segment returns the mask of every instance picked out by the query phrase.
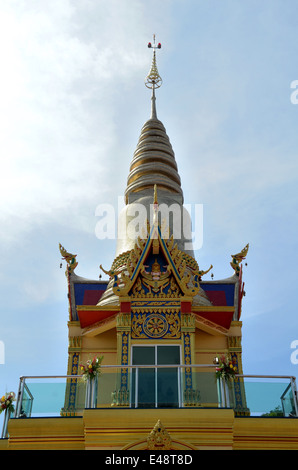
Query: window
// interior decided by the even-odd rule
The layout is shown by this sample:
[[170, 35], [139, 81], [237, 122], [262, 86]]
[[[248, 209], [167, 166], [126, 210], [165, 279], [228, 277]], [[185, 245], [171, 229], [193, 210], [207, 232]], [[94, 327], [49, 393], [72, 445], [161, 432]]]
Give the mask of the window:
[[[132, 380], [132, 406], [145, 408], [160, 407], [179, 407], [180, 400], [179, 391], [179, 380], [178, 367], [169, 368], [165, 367], [143, 367], [133, 369]], [[180, 346], [176, 345], [156, 345], [152, 346], [132, 346], [132, 365], [156, 366], [180, 364]]]

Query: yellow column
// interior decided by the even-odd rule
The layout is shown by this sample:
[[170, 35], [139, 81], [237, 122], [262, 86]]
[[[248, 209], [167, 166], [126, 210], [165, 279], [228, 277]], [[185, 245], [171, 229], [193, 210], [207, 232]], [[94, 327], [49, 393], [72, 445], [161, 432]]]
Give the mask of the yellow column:
[[184, 385], [183, 389], [184, 397], [184, 405], [189, 406], [197, 404], [198, 398], [196, 395], [195, 386], [195, 380], [191, 366], [192, 363], [195, 356], [195, 319], [192, 313], [181, 313], [181, 333], [182, 337], [183, 357], [183, 361], [185, 365], [190, 366], [185, 368], [183, 375], [184, 379]]
[[[243, 374], [242, 361], [242, 357], [241, 330], [242, 322], [235, 322], [237, 321], [231, 323], [232, 332], [234, 328], [236, 334], [227, 338], [228, 342], [228, 350], [231, 357], [233, 363], [237, 368], [237, 374]], [[249, 415], [249, 410], [247, 407], [243, 378], [239, 378], [235, 377], [234, 382], [235, 406], [235, 411], [237, 416]]]
[[[84, 397], [79, 397], [78, 383], [78, 379], [72, 378], [67, 380], [67, 385], [66, 389], [64, 410], [60, 413], [65, 416], [69, 416], [75, 414], [76, 409], [80, 407], [80, 403], [84, 401]], [[79, 365], [81, 352], [82, 336], [69, 336], [68, 361], [68, 370], [67, 375], [79, 375]]]
[[[122, 366], [128, 366], [130, 359], [130, 348], [131, 326], [131, 314], [127, 312], [120, 312], [117, 317], [117, 321], [116, 325], [117, 331], [117, 363]], [[121, 367], [121, 370], [117, 371], [118, 377], [117, 384], [117, 388], [115, 392], [114, 403], [115, 405], [126, 406], [129, 404], [129, 369], [126, 367]]]

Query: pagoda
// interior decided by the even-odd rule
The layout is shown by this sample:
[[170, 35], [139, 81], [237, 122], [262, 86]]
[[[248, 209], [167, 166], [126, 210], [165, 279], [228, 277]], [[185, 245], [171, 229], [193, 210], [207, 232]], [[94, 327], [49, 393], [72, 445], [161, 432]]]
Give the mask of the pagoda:
[[[229, 357], [237, 373], [242, 374], [241, 323], [241, 307], [244, 290], [241, 263], [248, 252], [248, 245], [238, 254], [232, 256], [231, 265], [233, 273], [229, 278], [217, 281], [204, 279], [213, 266], [201, 269], [195, 259], [191, 236], [191, 218], [184, 206], [183, 191], [174, 152], [163, 123], [157, 118], [156, 91], [162, 84], [156, 61], [156, 51], [161, 45], [155, 45], [155, 37], [153, 43], [148, 46], [153, 49], [152, 64], [144, 85], [152, 90], [150, 118], [144, 124], [130, 165], [124, 197], [126, 206], [119, 218], [118, 229], [124, 236], [118, 237], [114, 261], [109, 268], [99, 267], [109, 277], [109, 281], [87, 280], [74, 273], [77, 266], [76, 257], [68, 252], [60, 245], [61, 256], [66, 260], [69, 295], [69, 350], [68, 375], [79, 374], [79, 364], [95, 356], [103, 356], [103, 365], [119, 365], [117, 383], [113, 392], [114, 401], [118, 406], [149, 407], [163, 407], [189, 404], [201, 406], [216, 402], [216, 387], [209, 386], [214, 374], [205, 374], [203, 389], [198, 388], [195, 368], [185, 366], [213, 364], [216, 357], [225, 355]], [[128, 366], [145, 364], [155, 366], [164, 364], [183, 365], [183, 397], [179, 396], [177, 372], [167, 373], [167, 381], [154, 375], [150, 378], [147, 371], [139, 371], [138, 392], [130, 390], [131, 386]], [[233, 394], [239, 415], [247, 413], [244, 394], [240, 383], [235, 382]], [[138, 220], [139, 230], [131, 230], [134, 215], [141, 206], [143, 217]], [[66, 408], [69, 412], [75, 404], [75, 397], [71, 393]], [[171, 386], [172, 403], [165, 398], [169, 382]], [[151, 391], [157, 387], [159, 396]]]
[[[68, 333], [69, 340], [68, 355], [67, 385], [59, 417], [35, 420], [13, 419], [9, 422], [9, 449], [48, 449], [163, 450], [240, 449], [295, 448], [298, 444], [298, 420], [258, 419], [252, 417], [247, 403], [242, 364], [242, 326], [241, 315], [244, 286], [242, 278], [242, 263], [248, 252], [248, 243], [236, 254], [231, 256], [231, 275], [225, 279], [213, 280], [212, 266], [200, 266], [194, 255], [191, 231], [191, 217], [185, 207], [182, 187], [175, 155], [164, 125], [157, 117], [156, 90], [163, 84], [157, 68], [156, 53], [162, 46], [154, 42], [147, 45], [153, 51], [152, 63], [144, 84], [151, 90], [151, 115], [142, 127], [137, 145], [130, 164], [124, 197], [125, 207], [119, 217], [117, 245], [111, 266], [99, 266], [109, 280], [90, 280], [77, 275], [78, 257], [59, 244], [60, 253], [66, 264], [69, 310]], [[91, 368], [95, 358], [100, 359], [100, 376], [87, 382], [87, 390], [81, 379], [82, 369], [88, 361]], [[216, 375], [222, 356], [231, 369], [228, 379]], [[17, 406], [16, 418], [23, 417], [21, 405]], [[297, 410], [297, 405], [292, 400], [291, 405]]]

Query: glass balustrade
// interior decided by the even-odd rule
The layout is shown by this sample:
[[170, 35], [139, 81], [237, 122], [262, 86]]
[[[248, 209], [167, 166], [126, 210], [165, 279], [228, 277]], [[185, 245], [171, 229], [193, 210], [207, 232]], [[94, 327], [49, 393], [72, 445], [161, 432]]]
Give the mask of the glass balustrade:
[[245, 393], [245, 397], [246, 405], [249, 410], [249, 415], [252, 416], [275, 417], [287, 417], [298, 416], [297, 409], [297, 396], [295, 379], [290, 377], [258, 376], [238, 376], [238, 382], [242, 387], [243, 393]]
[[85, 408], [86, 392], [86, 382], [76, 376], [63, 376], [59, 377], [21, 377], [15, 415], [20, 418], [37, 417], [72, 416], [73, 415], [82, 415]]
[[197, 366], [185, 366], [169, 364], [161, 366], [143, 365], [123, 367], [115, 366], [102, 366], [100, 377], [88, 383], [78, 376], [50, 377], [21, 377], [15, 416], [20, 418], [60, 416], [82, 416], [85, 408], [108, 408], [112, 409], [123, 408], [233, 408], [239, 415], [254, 416], [280, 416], [285, 417], [298, 416], [297, 409], [297, 396], [295, 379], [290, 377], [277, 377], [237, 376], [231, 381], [216, 380], [215, 371], [213, 365]]
[[[80, 376], [21, 377], [15, 408], [14, 418], [56, 417], [83, 416], [84, 410], [89, 408], [106, 409], [115, 409], [166, 408], [170, 409], [189, 408], [197, 409], [202, 408], [229, 408], [234, 410], [236, 416], [275, 418], [273, 417], [286, 418], [298, 417], [298, 411], [296, 381], [294, 377], [276, 376], [258, 376], [236, 375], [233, 380], [225, 381], [216, 379], [214, 365], [186, 365], [174, 364], [160, 365], [156, 364], [134, 365], [125, 367], [113, 366], [102, 366], [100, 375], [97, 380], [86, 381]], [[12, 416], [5, 413], [1, 438], [7, 437], [7, 429], [8, 421]]]

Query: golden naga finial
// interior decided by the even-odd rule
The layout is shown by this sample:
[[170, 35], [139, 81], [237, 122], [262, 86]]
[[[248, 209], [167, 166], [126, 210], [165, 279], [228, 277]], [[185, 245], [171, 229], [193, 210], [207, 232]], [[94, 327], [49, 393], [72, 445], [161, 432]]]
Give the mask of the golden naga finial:
[[248, 252], [249, 246], [249, 244], [247, 244], [241, 251], [241, 252], [235, 255], [231, 255], [232, 257], [232, 261], [230, 264], [231, 266], [234, 270], [237, 276], [238, 274], [239, 276], [240, 268], [240, 264], [245, 258]]
[[118, 275], [121, 270], [119, 270], [117, 271], [112, 269], [108, 271], [103, 268], [101, 264], [100, 266], [100, 269], [107, 275], [111, 278], [115, 276], [116, 275]]
[[66, 274], [68, 273], [70, 274], [74, 271], [78, 264], [78, 263], [76, 260], [76, 256], [78, 256], [67, 252], [63, 246], [59, 243], [59, 249], [63, 260], [64, 259], [66, 261], [67, 265]]
[[202, 276], [206, 275], [213, 267], [213, 265], [211, 264], [208, 270], [205, 271], [201, 270], [198, 271], [199, 277], [200, 281], [202, 277]]

